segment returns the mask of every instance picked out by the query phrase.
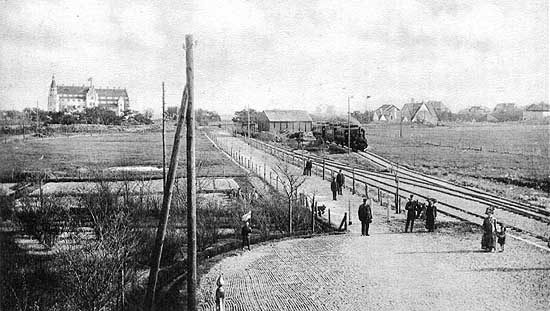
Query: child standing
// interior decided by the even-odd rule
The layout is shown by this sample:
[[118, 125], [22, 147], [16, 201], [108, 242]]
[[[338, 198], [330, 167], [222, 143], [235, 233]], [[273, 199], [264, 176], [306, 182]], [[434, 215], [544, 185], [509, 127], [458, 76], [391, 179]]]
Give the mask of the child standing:
[[500, 230], [501, 231], [497, 232], [497, 241], [501, 248], [501, 252], [503, 252], [506, 238], [506, 229], [504, 225], [502, 224], [500, 224]]

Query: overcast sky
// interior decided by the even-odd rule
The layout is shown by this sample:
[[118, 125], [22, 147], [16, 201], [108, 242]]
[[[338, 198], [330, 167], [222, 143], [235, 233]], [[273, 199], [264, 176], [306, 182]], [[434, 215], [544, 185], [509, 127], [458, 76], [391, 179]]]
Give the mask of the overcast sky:
[[274, 108], [315, 110], [331, 104], [341, 111], [347, 110], [347, 97], [352, 95], [351, 110], [373, 109], [383, 104], [393, 104], [399, 107], [411, 100], [441, 100], [454, 111], [473, 105], [493, 106], [500, 102], [513, 102], [522, 105], [549, 99], [548, 62], [548, 0], [511, 1], [503, 0], [445, 1], [436, 0], [324, 1], [199, 0], [195, 1], [76, 1], [1, 0], [0, 8], [0, 109], [20, 109], [37, 104], [45, 110], [51, 77], [54, 73], [58, 84], [84, 85], [91, 76], [96, 87], [126, 87], [129, 93], [131, 108], [140, 110], [150, 107], [161, 110], [161, 81], [166, 83], [168, 105], [178, 105], [185, 80], [185, 56], [182, 48], [185, 34], [193, 34], [195, 41], [195, 94], [197, 107], [229, 114], [248, 105], [258, 110]]

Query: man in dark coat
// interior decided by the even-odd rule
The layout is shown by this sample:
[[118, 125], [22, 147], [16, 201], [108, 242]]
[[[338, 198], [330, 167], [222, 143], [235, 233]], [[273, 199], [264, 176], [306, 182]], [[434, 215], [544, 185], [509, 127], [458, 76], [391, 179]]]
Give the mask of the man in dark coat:
[[407, 232], [410, 224], [410, 232], [412, 232], [416, 215], [415, 216], [416, 205], [414, 201], [413, 200], [413, 195], [411, 194], [407, 203], [406, 204], [405, 209], [407, 212], [407, 214], [405, 232]]
[[245, 246], [249, 247], [248, 248], [249, 251], [250, 249], [250, 241], [249, 236], [252, 231], [249, 225], [249, 221], [246, 221], [241, 231], [242, 239], [242, 250], [245, 250]]
[[358, 217], [361, 222], [361, 235], [364, 236], [369, 236], [369, 227], [372, 220], [371, 202], [369, 198], [367, 197], [363, 199], [363, 204], [360, 205], [358, 211]]
[[339, 170], [339, 172], [337, 175], [336, 179], [338, 190], [338, 194], [341, 195], [342, 195], [342, 189], [344, 185], [345, 181], [345, 177], [341, 170]]
[[333, 176], [332, 178], [331, 185], [331, 189], [333, 197], [333, 200], [337, 200], [336, 199], [338, 189], [338, 186], [335, 178]]
[[311, 159], [308, 159], [306, 163], [306, 174], [307, 176], [311, 176], [312, 164], [312, 163]]

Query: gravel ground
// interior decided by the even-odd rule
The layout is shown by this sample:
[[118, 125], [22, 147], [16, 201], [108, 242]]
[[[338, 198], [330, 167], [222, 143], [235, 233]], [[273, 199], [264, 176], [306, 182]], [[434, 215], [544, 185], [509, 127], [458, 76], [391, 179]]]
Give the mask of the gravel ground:
[[200, 310], [215, 310], [213, 295], [217, 276], [224, 273], [227, 310], [358, 310], [368, 308], [382, 310], [548, 310], [550, 303], [550, 253], [515, 240], [509, 240], [504, 253], [484, 253], [479, 250], [480, 238], [479, 230], [468, 225], [444, 221], [437, 233], [427, 233], [417, 224], [417, 233], [405, 233], [391, 232], [385, 224], [375, 223], [370, 237], [362, 237], [356, 232], [341, 236], [323, 236], [307, 239], [288, 240], [254, 247], [252, 251], [240, 252], [238, 256], [223, 259], [216, 264], [200, 279]]

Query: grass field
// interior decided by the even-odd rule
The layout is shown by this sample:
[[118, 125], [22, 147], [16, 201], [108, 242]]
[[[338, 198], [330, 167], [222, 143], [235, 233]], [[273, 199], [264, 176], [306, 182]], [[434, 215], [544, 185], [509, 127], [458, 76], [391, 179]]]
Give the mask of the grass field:
[[[42, 139], [38, 138], [23, 141], [19, 140], [1, 144], [0, 157], [0, 176], [5, 180], [12, 176], [14, 172], [29, 171], [41, 171], [50, 172], [57, 176], [77, 176], [87, 172], [99, 171], [110, 167], [125, 166], [145, 166], [162, 167], [162, 145], [161, 132], [143, 131], [145, 132], [136, 132], [112, 133], [49, 138]], [[244, 174], [242, 170], [235, 165], [215, 148], [201, 132], [197, 130], [196, 155], [198, 169], [198, 176], [239, 176]], [[170, 124], [166, 139], [167, 163], [169, 163], [174, 135], [174, 126]], [[185, 170], [180, 168], [185, 164], [185, 140], [180, 149], [179, 161], [180, 167], [179, 174], [185, 174]]]
[[394, 161], [433, 175], [438, 175], [456, 181], [504, 194], [512, 190], [517, 193], [508, 195], [513, 197], [530, 196], [526, 191], [514, 191], [514, 187], [538, 189], [537, 194], [548, 197], [550, 182], [550, 127], [546, 124], [506, 123], [455, 123], [444, 126], [427, 127], [403, 125], [403, 137], [399, 139], [399, 124], [370, 124], [366, 126], [370, 150]]

